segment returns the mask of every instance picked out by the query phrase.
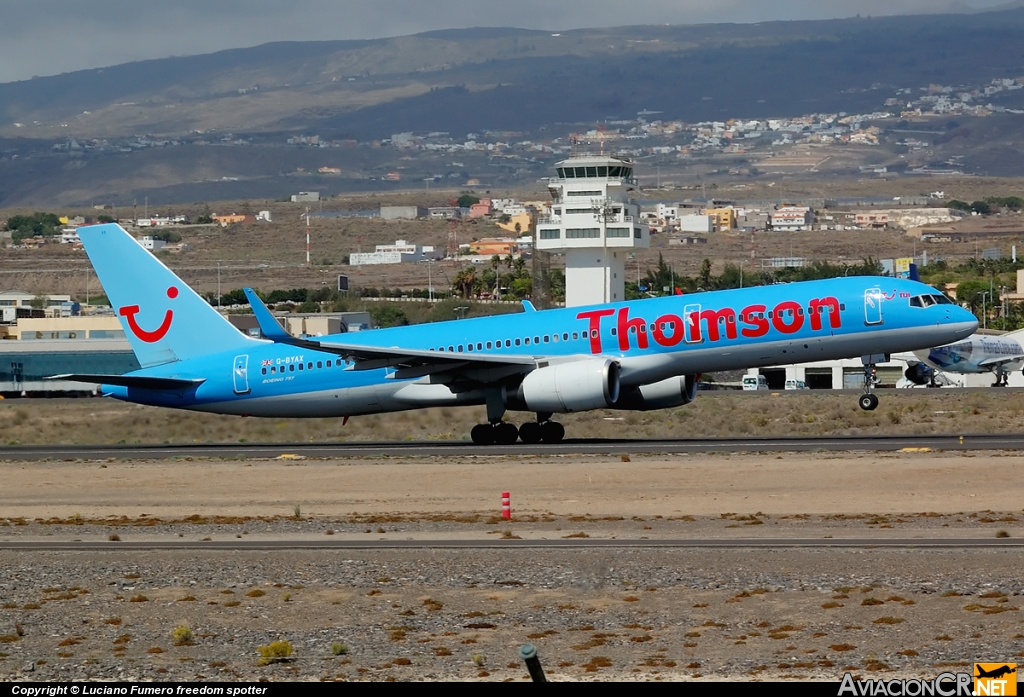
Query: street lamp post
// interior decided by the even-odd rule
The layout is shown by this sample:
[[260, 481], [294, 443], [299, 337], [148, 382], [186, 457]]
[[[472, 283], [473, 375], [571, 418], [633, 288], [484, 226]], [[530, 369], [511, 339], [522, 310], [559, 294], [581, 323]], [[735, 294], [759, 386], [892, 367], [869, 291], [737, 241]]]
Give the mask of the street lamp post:
[[987, 328], [987, 314], [986, 301], [989, 294], [988, 292], [982, 292], [983, 304], [983, 329]]

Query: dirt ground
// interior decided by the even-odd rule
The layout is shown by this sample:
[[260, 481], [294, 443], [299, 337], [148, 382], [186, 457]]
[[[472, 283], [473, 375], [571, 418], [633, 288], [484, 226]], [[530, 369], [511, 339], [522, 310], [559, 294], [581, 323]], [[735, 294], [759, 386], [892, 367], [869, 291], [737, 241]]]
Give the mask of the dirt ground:
[[[104, 552], [0, 551], [0, 678], [42, 680], [525, 680], [527, 675], [515, 652], [526, 641], [536, 644], [551, 680], [652, 680], [737, 679], [839, 680], [846, 671], [865, 678], [933, 677], [941, 671], [965, 671], [973, 661], [1012, 661], [1021, 653], [1020, 596], [1024, 594], [1019, 548], [695, 549], [480, 549], [212, 551], [125, 551], [117, 542], [155, 540], [212, 540], [597, 539], [921, 537], [1017, 538], [1024, 535], [1024, 456], [1014, 453], [850, 453], [417, 458], [0, 462], [0, 542], [96, 540], [111, 546]], [[294, 652], [288, 661], [260, 666], [259, 646], [289, 640]], [[512, 521], [499, 517], [501, 491], [512, 492]], [[173, 631], [187, 625], [193, 637], [181, 643]]]

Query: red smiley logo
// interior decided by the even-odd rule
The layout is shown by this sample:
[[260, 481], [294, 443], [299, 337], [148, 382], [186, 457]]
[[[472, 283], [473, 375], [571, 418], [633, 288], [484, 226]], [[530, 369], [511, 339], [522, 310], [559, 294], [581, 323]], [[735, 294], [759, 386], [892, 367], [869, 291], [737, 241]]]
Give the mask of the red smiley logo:
[[[139, 305], [123, 306], [119, 310], [119, 314], [125, 318], [133, 334], [141, 340], [148, 343], [154, 343], [162, 339], [166, 335], [170, 328], [173, 318], [173, 310], [168, 309], [161, 324], [156, 330], [148, 331], [141, 328], [137, 322], [135, 315], [140, 311]], [[179, 292], [176, 287], [172, 286], [166, 290], [168, 298], [173, 299], [177, 297]]]

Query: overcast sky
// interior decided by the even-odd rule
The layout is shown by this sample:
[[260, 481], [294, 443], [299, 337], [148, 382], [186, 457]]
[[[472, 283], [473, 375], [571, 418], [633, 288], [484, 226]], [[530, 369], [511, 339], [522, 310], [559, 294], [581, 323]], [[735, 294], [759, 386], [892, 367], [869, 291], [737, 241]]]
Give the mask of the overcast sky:
[[865, 15], [875, 16], [919, 12], [943, 12], [956, 5], [981, 9], [1006, 4], [1005, 0], [287, 0], [7, 0], [0, 0], [0, 83], [151, 58], [197, 54], [284, 40], [360, 39], [402, 35], [438, 29], [483, 26], [509, 26], [550, 30], [663, 23], [752, 22], [787, 19], [823, 19]]

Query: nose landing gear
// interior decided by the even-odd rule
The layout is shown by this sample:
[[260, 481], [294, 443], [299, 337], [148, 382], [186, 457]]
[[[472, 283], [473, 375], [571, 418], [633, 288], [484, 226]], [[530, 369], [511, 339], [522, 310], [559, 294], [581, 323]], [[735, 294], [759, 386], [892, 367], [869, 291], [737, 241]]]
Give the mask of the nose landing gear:
[[858, 404], [861, 409], [867, 411], [872, 411], [878, 407], [879, 400], [872, 390], [879, 384], [880, 380], [877, 375], [876, 367], [876, 363], [881, 362], [885, 362], [889, 360], [889, 356], [881, 354], [862, 355], [862, 361], [864, 368], [864, 385], [865, 393], [859, 397]]

